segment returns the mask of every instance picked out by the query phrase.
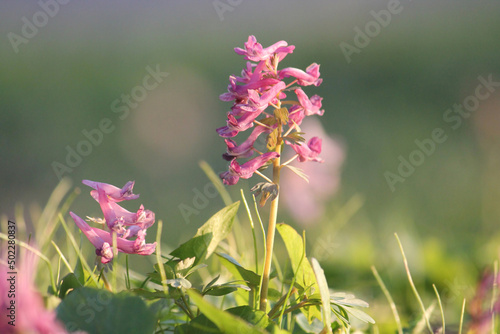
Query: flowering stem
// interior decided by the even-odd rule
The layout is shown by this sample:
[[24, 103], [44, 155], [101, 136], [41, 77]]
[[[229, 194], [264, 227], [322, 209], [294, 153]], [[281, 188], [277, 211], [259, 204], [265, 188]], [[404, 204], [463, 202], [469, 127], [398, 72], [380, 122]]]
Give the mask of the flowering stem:
[[[261, 289], [260, 298], [260, 310], [265, 312], [267, 307], [267, 299], [271, 266], [273, 252], [277, 215], [278, 210], [279, 192], [279, 187], [278, 189], [278, 194], [275, 199], [271, 203], [268, 230], [266, 244], [266, 254], [263, 272]], [[280, 174], [280, 157], [273, 159], [273, 183], [279, 186]], [[281, 144], [276, 145], [276, 152], [280, 153]]]

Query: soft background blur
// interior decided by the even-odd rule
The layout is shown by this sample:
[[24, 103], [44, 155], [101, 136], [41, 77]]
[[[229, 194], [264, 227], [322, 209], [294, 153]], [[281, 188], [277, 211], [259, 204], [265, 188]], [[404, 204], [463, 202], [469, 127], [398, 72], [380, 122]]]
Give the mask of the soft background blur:
[[[445, 111], [474, 93], [480, 75], [500, 82], [499, 1], [401, 1], [402, 11], [348, 63], [339, 46], [342, 41], [353, 45], [356, 26], [362, 28], [373, 19], [369, 11], [386, 9], [388, 1], [244, 1], [219, 16], [212, 1], [108, 1], [104, 4], [72, 1], [59, 7], [59, 12], [15, 53], [7, 37], [10, 32], [21, 35], [24, 16], [32, 23], [34, 14], [42, 9], [35, 1], [0, 1], [0, 212], [13, 220], [16, 204], [21, 203], [27, 216], [45, 203], [59, 181], [51, 165], [55, 161], [65, 164], [67, 144], [73, 149], [84, 138], [82, 131], [95, 129], [103, 118], [109, 118], [115, 127], [67, 176], [83, 191], [70, 208], [80, 215], [100, 215], [99, 208], [79, 181], [89, 179], [120, 185], [136, 179], [136, 192], [141, 194], [140, 200], [127, 206], [130, 210], [142, 203], [164, 221], [164, 241], [173, 247], [193, 234], [199, 226], [224, 204], [214, 197], [186, 222], [178, 207], [183, 204], [194, 208], [195, 191], [202, 191], [208, 182], [197, 162], [205, 159], [217, 172], [227, 168], [221, 156], [226, 146], [214, 129], [223, 126], [230, 103], [219, 102], [218, 95], [226, 91], [229, 74], [239, 74], [245, 62], [232, 51], [253, 33], [264, 47], [282, 39], [297, 47], [283, 65], [304, 68], [314, 61], [320, 64], [323, 84], [306, 92], [322, 95], [325, 115], [320, 119], [327, 133], [341, 141], [347, 150], [338, 194], [329, 200], [325, 217], [306, 227], [298, 225], [284, 209], [280, 215], [299, 229], [307, 228], [310, 255], [321, 256], [332, 287], [356, 292], [369, 300], [381, 296], [368, 268], [375, 263], [393, 292], [404, 291], [396, 299], [397, 304], [415, 306], [406, 284], [401, 259], [393, 233], [398, 232], [404, 244], [417, 283], [431, 292], [430, 284], [436, 282], [454, 311], [459, 310], [462, 296], [472, 293], [477, 276], [497, 258], [500, 216], [500, 90], [494, 93], [454, 131], [442, 118]], [[400, 155], [406, 158], [417, 148], [414, 141], [428, 138], [436, 127], [443, 128], [448, 137], [404, 183], [398, 183], [391, 193], [383, 172], [397, 173]], [[112, 111], [111, 103], [142, 83], [149, 65], [170, 75], [122, 120]], [[229, 190], [238, 198], [240, 186], [246, 191], [257, 181], [251, 180]]]

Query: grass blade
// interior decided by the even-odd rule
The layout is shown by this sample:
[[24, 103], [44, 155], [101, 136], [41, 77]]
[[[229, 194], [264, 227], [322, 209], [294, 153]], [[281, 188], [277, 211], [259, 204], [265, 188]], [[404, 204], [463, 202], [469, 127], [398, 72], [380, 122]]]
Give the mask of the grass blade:
[[458, 334], [462, 334], [463, 323], [465, 310], [466, 300], [465, 298], [464, 298], [462, 306], [461, 314], [460, 319], [459, 330]]
[[375, 277], [385, 296], [389, 303], [392, 312], [395, 319], [398, 331], [398, 334], [403, 334], [403, 331], [401, 322], [397, 309], [396, 305], [393, 300], [391, 295], [377, 271], [374, 265], [371, 268], [372, 272]]
[[443, 308], [440, 296], [435, 284], [433, 284], [433, 288], [435, 292], [440, 310], [442, 321], [442, 327], [440, 333], [446, 333], [445, 328], [445, 317]]
[[405, 255], [403, 247], [397, 233], [394, 234], [396, 238], [402, 255], [405, 268], [410, 285], [416, 297], [423, 314], [425, 321], [425, 322], [430, 333], [433, 334], [433, 331], [428, 318], [426, 309], [413, 281], [409, 268], [407, 259]]

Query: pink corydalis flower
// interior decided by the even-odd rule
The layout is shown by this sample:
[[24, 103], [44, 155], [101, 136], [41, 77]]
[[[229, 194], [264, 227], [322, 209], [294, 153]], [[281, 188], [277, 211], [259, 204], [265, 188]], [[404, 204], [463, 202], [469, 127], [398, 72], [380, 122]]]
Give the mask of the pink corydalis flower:
[[[112, 232], [107, 231], [97, 228], [91, 227], [81, 218], [72, 212], [70, 214], [76, 224], [96, 249], [96, 255], [101, 256], [101, 262], [104, 264], [109, 262], [114, 258], [113, 249], [113, 237]], [[117, 251], [129, 254], [150, 255], [155, 251], [156, 243], [148, 244], [145, 243], [145, 230], [139, 230], [135, 233], [137, 237], [135, 240], [129, 240], [121, 237], [117, 237]]]
[[[10, 271], [5, 262], [0, 261], [0, 304], [0, 313], [1, 317], [0, 326], [0, 333], [5, 334], [68, 334], [62, 323], [57, 319], [55, 311], [46, 309], [42, 295], [37, 290], [34, 285], [38, 260], [33, 253], [23, 250], [17, 254], [17, 273], [12, 281], [13, 276], [7, 273]], [[10, 312], [9, 308], [11, 299], [16, 302], [15, 307], [16, 311], [14, 316], [10, 318]], [[16, 286], [15, 291], [15, 297], [11, 298], [7, 298], [11, 291], [11, 286], [12, 282]], [[5, 249], [0, 249], [0, 255], [2, 259], [7, 259]]]
[[245, 56], [245, 59], [257, 62], [269, 60], [274, 54], [278, 54], [281, 61], [288, 53], [292, 53], [295, 47], [293, 46], [288, 46], [288, 43], [285, 41], [280, 41], [264, 49], [261, 44], [257, 42], [255, 36], [251, 35], [248, 39], [246, 43], [244, 43], [244, 49], [237, 47], [234, 50], [237, 54]]
[[134, 213], [127, 210], [122, 207], [115, 202], [111, 201], [109, 196], [98, 185], [98, 201], [100, 205], [108, 228], [117, 232], [120, 237], [125, 235], [125, 237], [133, 236], [135, 235], [126, 234], [125, 226], [133, 226], [142, 229], [146, 229], [153, 225], [155, 220], [155, 216], [153, 212], [149, 210], [145, 210], [143, 205], [141, 205], [138, 211]]
[[319, 78], [320, 74], [319, 69], [320, 65], [314, 63], [307, 67], [305, 72], [299, 69], [290, 67], [291, 68], [285, 68], [279, 71], [279, 75], [280, 79], [289, 77], [293, 77], [297, 79], [297, 83], [302, 86], [307, 86], [311, 85], [318, 86], [322, 83], [322, 79]]
[[305, 116], [317, 115], [321, 116], [324, 114], [324, 110], [320, 109], [322, 106], [322, 98], [317, 95], [313, 95], [310, 99], [301, 88], [296, 88], [295, 92], [297, 96], [298, 100], [304, 111]]
[[297, 154], [298, 156], [297, 160], [300, 162], [310, 161], [321, 162], [325, 161], [317, 156], [321, 153], [322, 139], [318, 137], [313, 137], [306, 143], [308, 144], [303, 143], [299, 144], [292, 144], [290, 145]]
[[134, 181], [130, 181], [125, 184], [123, 188], [119, 188], [115, 186], [105, 183], [98, 182], [87, 180], [83, 180], [82, 183], [90, 187], [96, 189], [91, 192], [92, 197], [97, 200], [97, 192], [98, 188], [102, 189], [106, 194], [111, 199], [116, 202], [119, 202], [125, 200], [131, 200], [139, 198], [139, 194], [133, 194], [133, 188], [135, 183]]
[[266, 164], [269, 161], [280, 156], [275, 152], [268, 152], [250, 160], [244, 164], [240, 165], [235, 159], [230, 162], [229, 171], [220, 174], [220, 176], [223, 180], [223, 183], [227, 185], [233, 185], [237, 183], [240, 178], [248, 179], [260, 168]]
[[254, 146], [255, 142], [260, 135], [265, 132], [270, 132], [270, 130], [262, 126], [256, 126], [249, 137], [243, 143], [238, 146], [233, 140], [229, 139], [225, 139], [227, 147], [227, 151], [223, 154], [223, 158], [228, 161], [231, 161], [236, 158], [247, 158], [251, 157], [254, 153]]
[[[71, 211], [70, 214], [76, 224], [93, 245], [96, 249], [96, 254], [101, 257], [101, 263], [109, 263], [114, 257], [113, 250], [113, 233], [116, 233], [117, 245], [117, 251], [129, 254], [148, 255], [154, 252], [157, 243], [149, 244], [145, 243], [146, 230], [154, 224], [155, 216], [152, 211], [144, 209], [142, 204], [137, 212], [131, 212], [125, 209], [116, 203], [123, 200], [137, 199], [139, 196], [132, 193], [134, 182], [130, 181], [121, 189], [105, 183], [84, 180], [83, 183], [95, 189], [91, 191], [92, 197], [99, 203], [104, 216], [104, 220], [106, 224], [107, 230], [91, 227], [82, 219]], [[90, 218], [89, 220], [97, 222], [103, 219]]]

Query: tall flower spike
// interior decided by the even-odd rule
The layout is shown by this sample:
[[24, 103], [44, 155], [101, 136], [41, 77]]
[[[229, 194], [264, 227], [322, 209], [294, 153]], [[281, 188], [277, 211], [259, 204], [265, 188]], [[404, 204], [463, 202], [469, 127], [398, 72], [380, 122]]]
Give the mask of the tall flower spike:
[[[249, 37], [243, 48], [235, 48], [236, 53], [258, 64], [254, 65], [248, 62], [240, 77], [231, 76], [228, 91], [219, 97], [225, 101], [235, 101], [228, 115], [226, 126], [217, 129], [218, 134], [226, 139], [227, 151], [223, 156], [226, 160], [231, 160], [228, 171], [220, 174], [224, 184], [234, 185], [242, 178], [249, 178], [260, 168], [272, 162], [272, 179], [259, 173], [268, 182], [259, 184], [252, 189], [261, 194], [261, 205], [269, 198], [270, 202], [269, 223], [266, 244], [266, 254], [262, 276], [259, 306], [261, 311], [266, 311], [268, 304], [267, 298], [271, 268], [271, 264], [278, 209], [280, 172], [283, 166], [287, 166], [293, 159], [281, 164], [280, 154], [285, 144], [291, 146], [296, 152], [299, 161], [322, 161], [318, 156], [321, 151], [321, 139], [315, 137], [306, 144], [301, 143], [303, 138], [298, 126], [306, 116], [323, 114], [320, 96], [315, 95], [310, 98], [298, 87], [287, 88], [296, 83], [301, 86], [313, 85], [317, 86], [321, 84], [319, 65], [314, 63], [304, 71], [294, 68], [277, 69], [282, 59], [294, 50], [294, 46], [288, 46], [287, 42], [280, 41], [266, 48], [256, 41], [255, 35]], [[254, 126], [254, 123], [269, 130], [266, 141], [268, 152], [250, 160], [242, 164], [236, 161], [240, 158], [251, 158], [254, 152], [253, 145], [263, 130], [255, 129], [245, 142], [238, 146], [233, 140], [227, 139]], [[295, 91], [299, 102], [285, 100], [287, 89]], [[297, 168], [289, 168], [294, 172], [303, 176]], [[290, 83], [286, 84], [283, 79], [293, 77]], [[265, 110], [269, 107], [273, 108], [271, 112]], [[263, 118], [256, 120], [263, 113]]]

